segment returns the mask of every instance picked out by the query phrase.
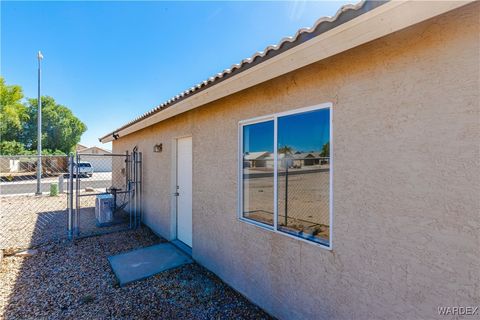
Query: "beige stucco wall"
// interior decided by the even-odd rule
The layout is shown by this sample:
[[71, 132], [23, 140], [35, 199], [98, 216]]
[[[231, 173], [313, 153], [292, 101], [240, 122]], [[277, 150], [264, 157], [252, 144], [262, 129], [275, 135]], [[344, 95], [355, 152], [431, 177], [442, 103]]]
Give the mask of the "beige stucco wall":
[[[193, 256], [200, 263], [216, 273], [229, 284], [273, 315], [285, 319], [371, 319], [378, 318], [423, 319], [438, 318], [437, 306], [480, 306], [480, 171], [479, 166], [480, 4], [476, 3], [244, 91], [117, 140], [113, 144], [114, 152], [123, 152], [137, 144], [144, 156], [144, 178], [145, 222], [164, 237], [172, 238], [171, 187], [172, 146], [175, 137], [193, 134]], [[334, 196], [333, 251], [327, 250], [244, 223], [237, 220], [237, 125], [239, 120], [322, 103], [334, 102], [333, 120]], [[163, 153], [152, 153], [155, 143], [163, 143]], [[218, 172], [212, 177], [211, 167]]]

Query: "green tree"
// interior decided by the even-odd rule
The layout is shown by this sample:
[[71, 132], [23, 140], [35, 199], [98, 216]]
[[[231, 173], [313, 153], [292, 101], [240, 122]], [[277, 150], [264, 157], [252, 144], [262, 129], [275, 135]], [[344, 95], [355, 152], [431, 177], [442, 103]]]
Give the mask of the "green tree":
[[22, 131], [23, 123], [28, 120], [27, 108], [25, 106], [22, 102], [23, 96], [22, 88], [17, 85], [6, 85], [4, 78], [0, 76], [0, 141], [16, 141]]
[[22, 143], [15, 141], [1, 141], [0, 144], [0, 155], [23, 155], [27, 153]]
[[[4, 78], [0, 76], [0, 154], [6, 155], [17, 154], [32, 154], [36, 152], [37, 144], [37, 99], [29, 99], [26, 103], [22, 102], [24, 97], [21, 86], [15, 85], [6, 85]], [[67, 107], [57, 104], [53, 98], [49, 97], [42, 97], [42, 154], [66, 154], [74, 150], [75, 145], [79, 142], [81, 136], [87, 129], [84, 123], [74, 116], [72, 112]]]
[[[77, 143], [79, 143], [81, 136], [87, 129], [86, 125], [73, 115], [72, 111], [63, 105], [57, 104], [53, 98], [48, 96], [42, 96], [42, 149], [50, 149], [49, 152], [54, 153], [60, 151], [67, 154], [73, 151]], [[27, 149], [35, 150], [37, 146], [37, 112], [38, 106], [37, 99], [29, 99], [27, 103], [28, 120], [25, 124], [21, 139]]]
[[330, 155], [330, 149], [329, 142], [328, 142], [324, 144], [320, 153], [320, 156], [323, 157], [329, 157]]

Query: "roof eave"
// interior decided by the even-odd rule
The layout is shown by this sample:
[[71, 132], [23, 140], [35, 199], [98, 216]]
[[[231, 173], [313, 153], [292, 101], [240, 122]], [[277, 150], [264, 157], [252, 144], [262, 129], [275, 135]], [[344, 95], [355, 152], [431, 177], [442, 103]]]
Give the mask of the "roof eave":
[[[100, 142], [105, 143], [109, 142], [169, 118], [269, 80], [321, 60], [371, 41], [460, 7], [475, 0], [455, 1], [440, 1], [430, 0], [417, 2], [417, 1], [408, 0], [406, 1], [393, 1], [385, 3], [373, 10], [368, 10], [360, 15], [285, 51], [233, 75], [217, 80], [213, 79], [209, 86], [176, 99], [154, 109], [122, 127], [100, 138]], [[365, 1], [356, 6], [364, 8]], [[341, 11], [336, 17], [341, 16]]]

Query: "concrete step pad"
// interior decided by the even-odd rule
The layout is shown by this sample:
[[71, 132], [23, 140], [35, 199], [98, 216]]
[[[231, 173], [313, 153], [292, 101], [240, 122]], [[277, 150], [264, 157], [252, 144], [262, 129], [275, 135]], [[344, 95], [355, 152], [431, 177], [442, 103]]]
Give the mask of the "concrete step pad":
[[134, 281], [145, 279], [166, 270], [178, 267], [185, 264], [192, 263], [193, 261], [189, 256], [170, 243], [162, 243], [157, 245], [138, 249], [128, 252], [108, 257], [108, 260], [119, 282], [120, 286], [123, 286]]

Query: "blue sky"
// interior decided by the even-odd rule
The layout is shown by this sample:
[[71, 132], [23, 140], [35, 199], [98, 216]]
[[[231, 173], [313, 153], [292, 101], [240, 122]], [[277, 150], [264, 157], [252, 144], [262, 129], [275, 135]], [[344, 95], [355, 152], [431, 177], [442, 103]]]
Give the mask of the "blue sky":
[[182, 91], [260, 50], [271, 44], [277, 43], [282, 37], [292, 35], [301, 27], [311, 26], [318, 17], [333, 15], [345, 1], [313, 2], [298, 1], [286, 2], [60, 2], [12, 2], [1, 1], [1, 42], [0, 73], [6, 80], [7, 84], [17, 84], [22, 86], [27, 97], [36, 97], [36, 53], [39, 49], [44, 53], [42, 93], [54, 97], [56, 101], [69, 107], [89, 128], [80, 141], [88, 146], [99, 145], [98, 138]]
[[[291, 147], [293, 152], [320, 152], [324, 144], [329, 143], [330, 117], [330, 113], [329, 109], [318, 109], [320, 110], [311, 111], [292, 115], [284, 116], [278, 118], [278, 132], [277, 136], [278, 142], [278, 148], [285, 146]], [[244, 152], [259, 152], [261, 151], [274, 152], [274, 121], [268, 121], [247, 125], [243, 127], [243, 144]]]
[[271, 121], [267, 121], [244, 126], [243, 129], [243, 152], [247, 153], [256, 152], [274, 152], [274, 120], [269, 120]]
[[278, 147], [289, 146], [293, 148], [293, 152], [301, 151], [304, 152], [309, 152], [313, 151], [317, 152], [321, 151], [323, 145], [329, 142], [329, 109], [322, 109], [299, 114], [286, 116], [278, 118]]

